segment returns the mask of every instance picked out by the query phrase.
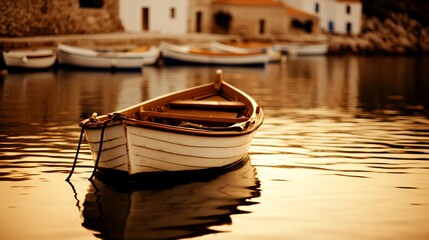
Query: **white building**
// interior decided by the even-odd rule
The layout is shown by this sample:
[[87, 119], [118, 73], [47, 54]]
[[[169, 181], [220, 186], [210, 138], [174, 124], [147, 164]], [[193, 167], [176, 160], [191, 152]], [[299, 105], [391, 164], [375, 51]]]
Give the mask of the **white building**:
[[188, 30], [188, 11], [189, 7], [188, 0], [119, 0], [119, 16], [126, 31], [138, 32], [145, 31], [176, 34], [185, 34]]
[[284, 0], [282, 1], [291, 6], [316, 15], [320, 18], [319, 24], [322, 31], [343, 34], [351, 34], [355, 35], [361, 33], [362, 7], [361, 0]]

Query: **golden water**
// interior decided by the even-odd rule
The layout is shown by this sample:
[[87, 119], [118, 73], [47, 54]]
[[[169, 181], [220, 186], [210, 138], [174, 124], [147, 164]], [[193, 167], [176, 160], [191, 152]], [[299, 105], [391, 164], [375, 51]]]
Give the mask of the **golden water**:
[[218, 176], [210, 176], [159, 186], [132, 188], [114, 186], [98, 181], [92, 183], [88, 181], [93, 165], [89, 151], [85, 143], [79, 157], [78, 167], [69, 184], [64, 181], [68, 174], [74, 157], [80, 132], [77, 122], [94, 112], [107, 113], [165, 93], [212, 81], [216, 68], [204, 67], [182, 67], [146, 68], [141, 72], [84, 71], [63, 69], [34, 73], [12, 73], [1, 78], [0, 89], [0, 239], [138, 239], [195, 237], [207, 239], [429, 239], [429, 120], [427, 116], [429, 102], [428, 59], [403, 57], [311, 57], [290, 59], [284, 64], [271, 64], [265, 68], [223, 68], [225, 80], [242, 89], [254, 97], [263, 108], [266, 116], [264, 123], [255, 136], [249, 154], [249, 162], [241, 168]]

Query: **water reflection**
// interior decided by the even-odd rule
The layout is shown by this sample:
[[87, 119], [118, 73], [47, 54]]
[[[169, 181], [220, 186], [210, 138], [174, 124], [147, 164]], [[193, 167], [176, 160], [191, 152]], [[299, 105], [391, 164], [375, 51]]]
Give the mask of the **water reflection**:
[[379, 114], [389, 113], [398, 114], [425, 114], [429, 117], [429, 82], [427, 77], [429, 76], [429, 57], [423, 57], [418, 58], [414, 57], [406, 57], [392, 58], [379, 56], [377, 57], [365, 58], [359, 59], [359, 66], [362, 76], [359, 83], [359, 98], [360, 106], [364, 111]]
[[231, 214], [248, 213], [240, 210], [240, 206], [256, 204], [255, 199], [260, 196], [259, 184], [254, 168], [247, 159], [243, 165], [220, 176], [212, 175], [207, 175], [196, 178], [192, 176], [183, 176], [191, 178], [188, 182], [175, 183], [174, 179], [162, 180], [168, 182], [161, 184], [157, 183], [147, 187], [137, 187], [132, 189], [110, 185], [97, 179], [91, 184], [83, 204], [83, 226], [90, 230], [96, 231], [95, 236], [104, 239], [176, 239], [203, 235], [218, 232], [211, 227], [219, 225], [231, 224]]
[[[265, 68], [239, 68], [223, 67], [225, 79], [254, 97], [262, 107], [274, 109], [337, 109], [348, 112], [379, 114], [391, 113], [398, 114], [425, 114], [429, 108], [429, 82], [425, 79], [429, 74], [429, 58], [416, 58], [398, 57], [393, 59], [386, 57], [363, 58], [353, 57], [310, 57], [291, 59], [284, 64], [270, 64]], [[51, 125], [68, 123], [74, 124], [94, 113], [108, 113], [166, 93], [213, 81], [216, 67], [167, 67], [163, 68], [147, 67], [141, 72], [84, 71], [65, 69], [35, 73], [12, 73], [1, 77], [0, 86], [0, 123], [3, 127], [0, 133], [10, 133], [23, 127], [30, 131], [28, 126]]]
[[[225, 180], [231, 173], [210, 180], [179, 184], [169, 187], [126, 189], [96, 181], [97, 190], [91, 187], [87, 193], [87, 179], [92, 171], [93, 162], [88, 147], [84, 144], [79, 156], [78, 166], [72, 180], [80, 196], [88, 195], [83, 208], [84, 226], [103, 238], [115, 237], [124, 238], [138, 230], [149, 234], [156, 232], [155, 225], [174, 237], [199, 235], [225, 230], [220, 236], [226, 239], [268, 238], [272, 239], [299, 238], [344, 239], [353, 236], [360, 239], [428, 239], [427, 223], [429, 219], [429, 121], [427, 113], [429, 104], [428, 58], [398, 57], [299, 57], [290, 59], [284, 64], [270, 64], [265, 68], [223, 68], [225, 79], [254, 97], [265, 111], [266, 120], [255, 136], [250, 149], [251, 162], [258, 172], [258, 179], [253, 177], [241, 187], [234, 185], [237, 180]], [[76, 123], [93, 112], [107, 113], [163, 94], [212, 81], [216, 67], [169, 67], [159, 68], [145, 67], [143, 72], [123, 72], [81, 71], [65, 69], [34, 73], [14, 73], [0, 76], [0, 194], [1, 211], [0, 221], [7, 231], [0, 231], [0, 239], [59, 239], [68, 234], [86, 235], [78, 239], [87, 239], [90, 231], [81, 227], [71, 195], [61, 194], [67, 186], [65, 182], [74, 158], [80, 131]], [[172, 220], [184, 222], [170, 227], [155, 221], [156, 216], [162, 219], [177, 207], [178, 214], [169, 216]], [[201, 218], [185, 211], [194, 206], [208, 213]], [[239, 209], [252, 210], [252, 214], [233, 216]], [[46, 219], [58, 225], [52, 232], [52, 224], [44, 224]], [[147, 229], [136, 215], [151, 224]], [[224, 184], [224, 192], [215, 189]], [[261, 202], [251, 206], [244, 206], [255, 201]], [[214, 186], [209, 193], [205, 185]], [[147, 212], [135, 211], [135, 207]]]

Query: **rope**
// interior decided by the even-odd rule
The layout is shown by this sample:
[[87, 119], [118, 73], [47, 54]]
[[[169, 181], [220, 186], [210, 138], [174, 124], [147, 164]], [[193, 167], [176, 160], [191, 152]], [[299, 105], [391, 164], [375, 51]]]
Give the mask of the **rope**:
[[66, 181], [69, 181], [71, 177], [72, 176], [77, 163], [78, 156], [80, 149], [81, 144], [82, 142], [84, 130], [85, 130], [86, 126], [90, 121], [87, 121], [82, 127], [80, 136], [77, 150], [74, 160], [73, 165], [68, 177], [67, 176]]
[[112, 121], [113, 117], [112, 119], [106, 120], [103, 124], [100, 139], [99, 147], [97, 157], [93, 171], [89, 179], [91, 182], [95, 174], [96, 170], [97, 169], [101, 154], [102, 150], [104, 134], [105, 128], [107, 124], [111, 121]]
[[100, 139], [100, 143], [98, 151], [97, 157], [93, 171], [89, 179], [89, 181], [93, 181], [92, 180], [98, 167], [99, 162], [101, 155], [103, 143], [104, 133], [106, 125], [112, 121], [117, 120], [121, 120], [121, 114], [117, 113], [114, 113], [111, 118], [107, 120], [103, 123], [102, 128]]
[[[101, 132], [99, 149], [94, 169], [91, 175], [89, 179], [91, 182], [93, 178], [97, 169], [101, 154], [103, 142], [105, 128], [109, 122], [116, 120], [121, 120], [122, 115], [118, 113], [114, 113], [111, 117], [111, 118], [105, 121], [102, 126], [102, 130]], [[82, 127], [80, 136], [77, 150], [73, 164], [73, 165], [68, 177], [65, 180], [69, 182], [72, 175], [73, 175], [75, 167], [76, 167], [78, 157], [83, 137], [84, 131], [86, 128], [87, 124], [92, 123], [94, 122], [90, 120], [86, 122], [85, 122], [83, 126]]]

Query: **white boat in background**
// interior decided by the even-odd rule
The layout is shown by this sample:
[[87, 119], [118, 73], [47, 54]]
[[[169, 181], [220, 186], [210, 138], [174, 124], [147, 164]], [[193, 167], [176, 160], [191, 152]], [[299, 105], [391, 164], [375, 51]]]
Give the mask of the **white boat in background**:
[[47, 68], [52, 67], [56, 60], [57, 55], [55, 50], [50, 49], [37, 49], [33, 50], [17, 50], [7, 51], [3, 52], [3, 56], [5, 63], [8, 68], [15, 68], [36, 69], [43, 69]]
[[95, 169], [102, 171], [116, 170], [131, 175], [140, 173], [200, 170], [216, 168], [227, 168], [242, 161], [247, 155], [250, 144], [256, 131], [261, 125], [263, 121], [263, 112], [254, 100], [245, 93], [222, 80], [222, 71], [218, 69], [215, 82], [198, 86], [162, 96], [107, 115], [93, 116], [80, 122], [81, 127], [84, 132], [95, 162]]
[[228, 51], [222, 51], [218, 49], [213, 49], [211, 46], [207, 47], [197, 47], [176, 45], [167, 43], [162, 43], [161, 46], [162, 54], [165, 64], [191, 64], [214, 65], [248, 66], [264, 66], [269, 60], [270, 56], [265, 52], [250, 52], [240, 53]]
[[328, 42], [280, 42], [276, 43], [275, 48], [276, 49], [287, 54], [287, 55], [296, 56], [307, 56], [322, 55], [326, 55], [329, 49], [329, 45]]
[[270, 43], [257, 42], [251, 41], [217, 41], [212, 43], [212, 47], [216, 49], [227, 52], [240, 53], [247, 53], [264, 52], [268, 54], [270, 62], [275, 62], [280, 61], [282, 56], [281, 52], [275, 49], [275, 45]]
[[64, 64], [81, 67], [94, 68], [110, 68], [127, 69], [140, 68], [146, 65], [154, 65], [159, 58], [160, 52], [159, 48], [154, 46], [146, 47], [141, 47], [133, 50], [121, 52], [109, 51], [99, 51], [92, 49], [60, 44], [58, 45], [58, 60], [60, 64]]

